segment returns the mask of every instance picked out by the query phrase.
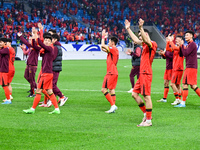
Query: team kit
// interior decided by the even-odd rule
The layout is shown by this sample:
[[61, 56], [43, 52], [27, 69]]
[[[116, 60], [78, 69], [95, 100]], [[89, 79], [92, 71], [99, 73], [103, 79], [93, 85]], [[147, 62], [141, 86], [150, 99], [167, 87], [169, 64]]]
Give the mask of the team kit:
[[[27, 41], [20, 32], [17, 35], [25, 46], [20, 46], [24, 51], [28, 51], [29, 54], [26, 63], [26, 67], [24, 77], [30, 84], [30, 94], [26, 97], [34, 97], [34, 99], [32, 107], [22, 111], [27, 114], [34, 114], [36, 107], [40, 104], [39, 107], [49, 107], [52, 105], [56, 108], [48, 114], [60, 114], [59, 103], [62, 107], [68, 99], [60, 90], [57, 86], [57, 82], [59, 77], [59, 74], [62, 70], [62, 51], [59, 37], [55, 30], [51, 29], [47, 32], [43, 34], [43, 27], [41, 23], [38, 23], [38, 31], [34, 26], [32, 29], [32, 34]], [[172, 88], [176, 100], [171, 104], [175, 107], [186, 107], [185, 103], [188, 95], [188, 86], [190, 86], [200, 98], [200, 90], [197, 85], [197, 47], [193, 39], [194, 35], [193, 31], [189, 30], [185, 32], [185, 37], [169, 35], [166, 38], [166, 51], [160, 50], [159, 53], [166, 61], [166, 69], [164, 75], [164, 97], [156, 102], [167, 102], [167, 97], [169, 90], [169, 83]], [[140, 18], [138, 22], [139, 31], [137, 37], [130, 28], [130, 22], [125, 19], [125, 28], [133, 41], [137, 46], [133, 51], [127, 50], [127, 54], [132, 56], [132, 67], [130, 75], [130, 80], [133, 88], [129, 91], [132, 95], [138, 105], [144, 116], [141, 123], [136, 126], [141, 127], [147, 127], [152, 126], [152, 111], [151, 86], [153, 73], [152, 72], [152, 64], [157, 48], [157, 42], [150, 40], [149, 31], [143, 28], [144, 20]], [[109, 36], [105, 29], [102, 30], [101, 49], [102, 51], [107, 53], [107, 72], [104, 78], [101, 91], [110, 104], [110, 109], [104, 113], [115, 113], [118, 108], [115, 104], [116, 99], [115, 90], [118, 78], [117, 64], [119, 57], [119, 52], [116, 46], [118, 42], [118, 38], [114, 36]], [[13, 101], [11, 83], [15, 73], [14, 63], [15, 57], [15, 50], [11, 47], [12, 39], [0, 38], [0, 83], [4, 90], [6, 98], [2, 104], [12, 104], [12, 99]], [[36, 82], [35, 80], [35, 74], [37, 70], [38, 62], [38, 56], [42, 57], [42, 66]], [[186, 66], [185, 71], [183, 64], [184, 58], [186, 61]], [[40, 102], [42, 92], [44, 95], [44, 100]], [[105, 45], [105, 39], [109, 39], [108, 45]], [[134, 84], [134, 76], [137, 75], [137, 80]], [[187, 44], [185, 47], [184, 43], [184, 37]], [[58, 102], [55, 96], [59, 97]], [[181, 86], [181, 78], [182, 80], [182, 89]]]

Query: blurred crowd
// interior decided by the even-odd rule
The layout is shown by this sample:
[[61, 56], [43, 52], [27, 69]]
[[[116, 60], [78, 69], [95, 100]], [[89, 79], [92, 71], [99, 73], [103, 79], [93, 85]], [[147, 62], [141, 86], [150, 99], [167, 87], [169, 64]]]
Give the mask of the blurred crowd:
[[100, 43], [101, 38], [100, 33], [102, 29], [106, 28], [110, 35], [117, 36], [120, 40], [124, 41], [128, 40], [127, 34], [124, 28], [124, 20], [127, 19], [131, 22], [131, 25], [137, 25], [137, 22], [140, 17], [145, 20], [145, 25], [150, 25], [155, 24], [166, 37], [169, 33], [183, 35], [186, 30], [193, 30], [195, 33], [195, 37], [199, 42], [200, 36], [200, 0], [184, 0], [180, 1], [170, 0], [154, 0], [150, 1], [146, 0], [139, 0], [135, 1], [129, 0], [73, 0], [75, 1], [67, 0], [50, 0], [46, 1], [38, 0], [36, 1], [28, 0], [29, 7], [31, 8], [30, 14], [25, 11], [23, 2], [15, 0], [9, 9], [3, 6], [5, 5], [1, 1], [0, 18], [0, 26], [1, 28], [0, 35], [4, 35], [8, 37], [12, 37], [13, 40], [17, 40], [16, 32], [24, 32], [25, 36], [30, 36], [31, 29], [33, 26], [37, 27], [37, 23], [40, 22], [45, 26], [45, 30], [52, 28], [57, 30], [61, 37], [61, 40], [67, 43], [70, 42], [80, 41], [88, 43]]

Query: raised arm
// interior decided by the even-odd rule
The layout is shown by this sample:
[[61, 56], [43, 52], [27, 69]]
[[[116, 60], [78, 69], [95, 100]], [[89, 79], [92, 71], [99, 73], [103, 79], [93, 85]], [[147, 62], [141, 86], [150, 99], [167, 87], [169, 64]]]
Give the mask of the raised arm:
[[144, 43], [148, 45], [150, 47], [152, 47], [152, 44], [149, 36], [145, 33], [143, 28], [144, 20], [143, 21], [140, 17], [139, 22], [139, 27], [141, 35], [142, 38]]
[[102, 31], [102, 35], [101, 46], [101, 50], [108, 53], [109, 51], [109, 47], [105, 45], [105, 38], [109, 37], [108, 36], [108, 34], [105, 30], [104, 28]]
[[44, 49], [46, 50], [44, 51], [52, 51], [53, 50], [51, 46], [47, 46], [42, 42], [40, 38], [36, 39], [38, 40], [38, 44]]
[[130, 28], [130, 22], [127, 20], [125, 20], [125, 27], [133, 41], [137, 44], [140, 45], [142, 45], [142, 41], [138, 39], [138, 37], [134, 34]]
[[43, 34], [43, 27], [41, 23], [38, 23], [39, 32], [40, 38], [43, 42], [44, 41]]
[[22, 36], [22, 33], [17, 33], [18, 37], [20, 37], [20, 39], [22, 42], [23, 43], [29, 48], [33, 46]]

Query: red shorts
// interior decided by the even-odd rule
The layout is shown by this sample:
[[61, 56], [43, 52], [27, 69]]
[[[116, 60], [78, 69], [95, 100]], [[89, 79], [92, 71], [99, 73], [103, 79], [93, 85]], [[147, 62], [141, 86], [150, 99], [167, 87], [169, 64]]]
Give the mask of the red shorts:
[[176, 85], [180, 85], [183, 73], [183, 71], [177, 71], [179, 70], [175, 71], [172, 72], [172, 76], [171, 83], [175, 83]]
[[195, 68], [186, 68], [184, 72], [182, 83], [184, 84], [191, 85], [197, 85], [197, 69]]
[[8, 83], [11, 83], [13, 79], [15, 72], [15, 70], [9, 70], [8, 75]]
[[138, 93], [140, 93], [142, 95], [147, 96], [145, 95], [150, 96], [151, 94], [151, 87], [152, 79], [152, 75], [144, 74], [140, 74], [139, 78], [136, 83], [134, 87], [133, 92]]
[[172, 76], [172, 69], [168, 70], [165, 70], [164, 76], [164, 80], [171, 80]]
[[53, 82], [52, 84], [53, 78], [53, 73], [42, 73], [39, 79], [39, 81], [37, 87], [37, 88], [42, 89], [46, 89], [44, 90], [48, 89], [52, 89], [52, 86]]
[[116, 88], [118, 77], [118, 75], [114, 74], [106, 74], [106, 77], [105, 75], [103, 83], [102, 88], [106, 88], [111, 90]]
[[8, 85], [8, 73], [0, 73], [0, 85], [4, 86], [7, 85]]

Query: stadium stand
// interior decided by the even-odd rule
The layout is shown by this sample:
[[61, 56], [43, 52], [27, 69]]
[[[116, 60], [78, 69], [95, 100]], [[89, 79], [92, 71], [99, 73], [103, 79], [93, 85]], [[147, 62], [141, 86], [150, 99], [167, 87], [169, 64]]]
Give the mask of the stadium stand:
[[165, 0], [152, 0], [151, 2], [140, 0], [136, 1], [126, 0], [72, 0], [74, 1], [68, 0], [30, 0], [26, 2], [27, 6], [30, 7], [30, 12], [25, 11], [25, 4], [23, 0], [5, 2], [1, 1], [0, 16], [0, 25], [1, 29], [0, 35], [4, 35], [8, 37], [12, 37], [15, 42], [17, 39], [16, 33], [20, 31], [25, 33], [27, 37], [30, 35], [30, 30], [32, 26], [37, 26], [37, 22], [41, 22], [44, 26], [45, 30], [51, 29], [56, 29], [61, 36], [61, 40], [67, 43], [72, 42], [100, 43], [100, 32], [103, 28], [107, 28], [109, 34], [117, 36], [122, 41], [129, 43], [124, 28], [124, 20], [128, 18], [132, 25], [136, 25], [139, 18], [142, 17], [145, 21], [145, 25], [150, 25], [155, 24], [162, 34], [166, 36], [170, 33], [183, 35], [184, 31], [189, 30], [195, 31], [195, 38], [197, 43], [200, 43], [200, 0], [193, 0], [192, 3], [188, 0], [177, 1]]

